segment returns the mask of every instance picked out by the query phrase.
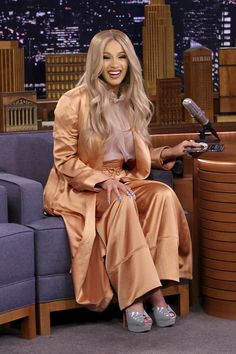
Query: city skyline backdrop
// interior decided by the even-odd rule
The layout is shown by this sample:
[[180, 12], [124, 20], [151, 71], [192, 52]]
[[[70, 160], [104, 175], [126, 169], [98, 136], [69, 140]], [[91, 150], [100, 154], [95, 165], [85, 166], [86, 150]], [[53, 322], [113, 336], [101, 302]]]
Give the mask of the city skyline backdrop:
[[[55, 0], [24, 0], [23, 5], [21, 0], [1, 0], [0, 7], [0, 40], [18, 40], [25, 53], [25, 77], [26, 89], [36, 89], [39, 98], [43, 98], [45, 94], [45, 53], [70, 53], [87, 52], [91, 38], [100, 30], [114, 28], [124, 31], [131, 39], [142, 64], [142, 29], [144, 18], [144, 6], [150, 4], [148, 0], [99, 1]], [[175, 68], [176, 76], [183, 78], [183, 52], [191, 47], [204, 46], [212, 50], [214, 87], [217, 91], [218, 83], [218, 47], [230, 47], [235, 46], [236, 32], [236, 0], [192, 0], [188, 1], [180, 0], [165, 0], [166, 5], [170, 3], [175, 37]]]

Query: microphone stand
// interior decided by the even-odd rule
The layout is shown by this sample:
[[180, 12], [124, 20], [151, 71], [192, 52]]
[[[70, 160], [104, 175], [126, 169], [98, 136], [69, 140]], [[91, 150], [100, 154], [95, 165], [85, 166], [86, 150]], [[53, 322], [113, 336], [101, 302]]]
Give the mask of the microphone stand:
[[199, 130], [199, 141], [202, 142], [206, 142], [206, 133], [207, 129], [206, 126], [202, 126]]
[[217, 133], [209, 122], [208, 124], [204, 125], [203, 124], [199, 130], [199, 141], [202, 142], [206, 142], [206, 134], [208, 133], [212, 135], [213, 137], [214, 135], [214, 141], [217, 142], [215, 141], [219, 142], [220, 140], [220, 139]]

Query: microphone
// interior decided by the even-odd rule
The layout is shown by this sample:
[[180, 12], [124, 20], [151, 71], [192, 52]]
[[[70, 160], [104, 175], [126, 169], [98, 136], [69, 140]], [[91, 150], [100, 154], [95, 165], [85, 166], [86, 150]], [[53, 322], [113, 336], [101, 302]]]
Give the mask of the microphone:
[[189, 98], [185, 98], [182, 103], [185, 108], [192, 117], [199, 123], [203, 126], [204, 132], [207, 130], [209, 130], [220, 142], [220, 139], [217, 133], [213, 127], [211, 122], [209, 120], [205, 114], [205, 113], [193, 100]]

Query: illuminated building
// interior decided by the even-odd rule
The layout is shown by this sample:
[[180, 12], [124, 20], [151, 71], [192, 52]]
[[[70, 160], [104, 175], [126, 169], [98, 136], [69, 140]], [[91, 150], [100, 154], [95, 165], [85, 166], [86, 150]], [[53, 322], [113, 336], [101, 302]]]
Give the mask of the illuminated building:
[[9, 92], [24, 91], [24, 50], [18, 46], [18, 41], [0, 41], [0, 92]]
[[24, 92], [24, 51], [21, 47], [20, 49], [18, 41], [0, 41], [0, 131], [5, 132], [25, 130], [37, 130], [37, 113], [36, 94], [33, 92]]
[[[213, 120], [213, 114], [214, 110], [213, 103], [213, 92], [212, 69], [212, 53], [210, 49], [203, 47], [197, 48], [190, 48], [184, 52], [184, 96], [192, 99], [206, 114], [209, 120]], [[189, 114], [185, 111], [185, 115], [186, 121], [192, 122], [192, 119]]]
[[164, 0], [152, 0], [150, 4], [144, 7], [143, 43], [143, 56], [144, 78], [145, 85], [148, 95], [151, 96], [156, 94], [156, 80], [159, 79], [175, 78], [174, 51], [174, 37], [172, 21], [170, 9], [170, 5], [166, 5]]
[[74, 88], [83, 74], [85, 70], [86, 56], [88, 55], [85, 53], [76, 53], [72, 54], [46, 54], [46, 79], [47, 99], [58, 99], [64, 92]]

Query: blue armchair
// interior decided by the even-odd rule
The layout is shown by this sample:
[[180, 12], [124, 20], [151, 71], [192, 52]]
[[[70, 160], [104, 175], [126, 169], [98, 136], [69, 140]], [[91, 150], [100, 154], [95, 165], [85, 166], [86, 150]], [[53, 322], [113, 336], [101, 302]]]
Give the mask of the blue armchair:
[[21, 319], [21, 333], [24, 338], [31, 339], [36, 336], [35, 313], [35, 288], [34, 265], [34, 241], [33, 230], [25, 226], [13, 223], [8, 223], [7, 194], [6, 187], [0, 186], [0, 325]]
[[[68, 240], [64, 223], [61, 217], [49, 216], [44, 215], [43, 210], [43, 188], [47, 180], [48, 175], [53, 162], [53, 140], [51, 131], [39, 131], [41, 132], [13, 133], [8, 133], [0, 134], [0, 184], [6, 187], [8, 191], [9, 215], [10, 222], [15, 222], [28, 226], [34, 231], [35, 247], [35, 267], [37, 312], [38, 330], [41, 335], [49, 335], [51, 327], [50, 324], [50, 313], [56, 311], [64, 310], [79, 307], [75, 301], [70, 271], [70, 253]], [[179, 313], [183, 315], [187, 314], [189, 310], [189, 293], [188, 284], [182, 283], [164, 289], [164, 295], [178, 295], [180, 299], [179, 304]], [[167, 183], [172, 187], [173, 181], [173, 177], [171, 171], [165, 171], [153, 170], [149, 178], [160, 180]]]

